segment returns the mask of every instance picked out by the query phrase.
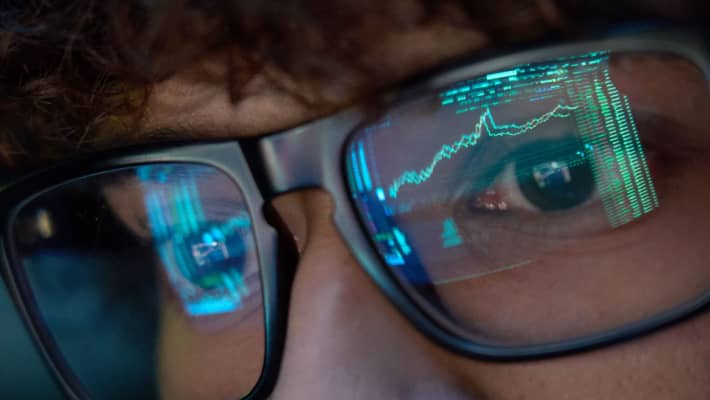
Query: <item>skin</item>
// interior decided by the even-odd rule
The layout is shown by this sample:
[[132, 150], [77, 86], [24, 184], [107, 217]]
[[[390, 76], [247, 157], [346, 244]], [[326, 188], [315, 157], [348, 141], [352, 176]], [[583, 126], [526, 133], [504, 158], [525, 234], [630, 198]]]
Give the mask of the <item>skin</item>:
[[[468, 359], [451, 354], [430, 342], [411, 326], [375, 287], [344, 244], [330, 218], [332, 205], [328, 194], [315, 189], [282, 195], [273, 202], [298, 242], [300, 254], [292, 293], [286, 345], [281, 372], [271, 399], [564, 399], [710, 399], [710, 314], [701, 316], [633, 341], [581, 354], [524, 363], [495, 363]], [[203, 138], [255, 136], [297, 125], [331, 110], [307, 107], [258, 77], [248, 85], [243, 101], [232, 103], [224, 85], [193, 82], [191, 68], [220, 64], [219, 54], [190, 67], [154, 88], [143, 130], [162, 128], [189, 130]], [[161, 348], [161, 394], [166, 399], [228, 399], [242, 394], [245, 383], [238, 378], [249, 372], [237, 369], [238, 343], [250, 335], [243, 332], [203, 332], [193, 329], [179, 312], [174, 302], [165, 301], [162, 325]], [[380, 85], [386, 85], [464, 53], [471, 53], [486, 47], [489, 40], [480, 31], [456, 29], [437, 23], [403, 34], [393, 34], [371, 49], [387, 71]], [[336, 108], [351, 102], [354, 93], [344, 89], [330, 95]], [[678, 229], [692, 230], [693, 221], [680, 221]], [[706, 171], [709, 165], [701, 159], [698, 165]], [[335, 81], [333, 87], [348, 87]], [[662, 236], [662, 228], [653, 228]], [[708, 178], [698, 178], [701, 185]]]

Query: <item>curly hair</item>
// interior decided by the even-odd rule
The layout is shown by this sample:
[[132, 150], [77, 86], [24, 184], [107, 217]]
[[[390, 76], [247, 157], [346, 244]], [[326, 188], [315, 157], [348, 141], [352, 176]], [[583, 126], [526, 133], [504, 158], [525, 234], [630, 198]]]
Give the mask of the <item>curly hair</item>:
[[[279, 0], [232, 0], [6, 0], [0, 7], [0, 156], [5, 165], [24, 166], [82, 149], [93, 149], [137, 140], [131, 133], [140, 122], [152, 86], [208, 53], [227, 49], [225, 60], [229, 71], [224, 79], [235, 103], [239, 101], [241, 87], [268, 65], [302, 82], [327, 82], [329, 77], [344, 70], [365, 75], [378, 73], [372, 62], [352, 57], [389, 30], [407, 30], [422, 26], [438, 18], [446, 18], [447, 22], [481, 30], [499, 44], [520, 41], [552, 32], [581, 30], [581, 25], [566, 22], [595, 15], [596, 22], [612, 22], [624, 18], [652, 18], [656, 16], [704, 15], [704, 2], [627, 1], [601, 2], [537, 0], [467, 1], [463, 0], [403, 0], [394, 2], [366, 0]], [[312, 103], [324, 101], [316, 96], [300, 96], [302, 101]], [[267, 75], [274, 85], [280, 85], [280, 75]], [[363, 94], [373, 88], [361, 87]]]

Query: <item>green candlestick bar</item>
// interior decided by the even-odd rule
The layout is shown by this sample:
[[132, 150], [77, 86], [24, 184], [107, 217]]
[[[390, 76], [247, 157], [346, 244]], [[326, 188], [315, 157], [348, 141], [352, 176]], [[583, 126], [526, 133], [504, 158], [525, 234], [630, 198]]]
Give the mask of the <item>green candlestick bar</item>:
[[[574, 87], [570, 92], [576, 104], [580, 106], [575, 112], [580, 134], [592, 160], [591, 166], [600, 195], [611, 226], [616, 227], [623, 225], [650, 212], [659, 207], [659, 202], [652, 180], [627, 97], [621, 94], [612, 81], [607, 66], [608, 57], [604, 57], [602, 63], [597, 64], [597, 71], [584, 71], [584, 77], [580, 74]], [[594, 75], [594, 79], [589, 79], [590, 72]]]

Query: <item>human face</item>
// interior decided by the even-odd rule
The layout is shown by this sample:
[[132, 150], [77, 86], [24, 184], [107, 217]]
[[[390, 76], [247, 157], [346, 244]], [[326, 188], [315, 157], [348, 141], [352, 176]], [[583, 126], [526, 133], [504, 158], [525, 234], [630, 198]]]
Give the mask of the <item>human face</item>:
[[[331, 222], [332, 202], [325, 192], [311, 190], [286, 194], [273, 201], [298, 243], [300, 255], [295, 271], [284, 361], [273, 398], [551, 398], [705, 398], [708, 394], [708, 346], [702, 337], [710, 328], [706, 315], [630, 343], [574, 356], [523, 363], [491, 363], [452, 355], [423, 338], [376, 289], [344, 244]], [[245, 92], [244, 100], [234, 105], [223, 86], [194, 82], [188, 68], [155, 88], [143, 130], [158, 128], [187, 128], [206, 137], [237, 137], [252, 136], [296, 125], [328, 110], [306, 107], [257, 78]], [[189, 326], [171, 303], [162, 304], [160, 370], [161, 393], [165, 399], [210, 399], [233, 398], [240, 394], [242, 372], [236, 358], [245, 351], [244, 344], [254, 339], [206, 332]], [[472, 52], [486, 45], [485, 35], [474, 30], [434, 25], [388, 39], [378, 53], [391, 71], [381, 84], [404, 77], [464, 52]], [[131, 203], [130, 194], [118, 191], [108, 195], [118, 203]], [[346, 91], [338, 91], [332, 103], [347, 104], [353, 97]], [[217, 65], [221, 59], [216, 55], [199, 63]], [[699, 170], [707, 169], [699, 157]], [[693, 229], [687, 222], [682, 228]]]
[[[710, 331], [710, 316], [702, 316], [631, 342], [573, 356], [518, 363], [497, 363], [463, 358], [449, 353], [433, 344], [414, 329], [383, 296], [365, 274], [336, 231], [331, 220], [332, 203], [327, 193], [315, 190], [290, 193], [275, 199], [274, 204], [297, 242], [300, 254], [292, 290], [285, 353], [279, 380], [272, 395], [274, 399], [349, 398], [526, 399], [563, 398], [597, 399], [707, 398], [710, 393], [710, 346], [703, 337]], [[253, 82], [253, 92], [237, 104], [230, 103], [228, 94], [222, 86], [195, 85], [187, 71], [159, 85], [154, 92], [145, 129], [181, 126], [210, 138], [252, 136], [294, 126], [322, 113], [320, 109], [309, 108], [258, 79]], [[171, 399], [228, 398], [239, 391], [232, 361], [223, 348], [219, 354], [200, 352], [199, 341], [206, 338], [185, 328], [176, 318], [163, 323], [163, 338], [178, 338], [162, 356], [161, 389], [163, 396]], [[382, 63], [393, 63], [391, 79], [401, 78], [464, 52], [473, 52], [486, 46], [486, 36], [480, 32], [434, 25], [401, 36], [393, 35], [377, 54], [387, 54]], [[654, 91], [653, 86], [643, 89], [624, 88], [642, 97]], [[351, 98], [345, 93], [334, 101], [346, 105]], [[198, 102], [195, 98], [210, 98], [208, 102]], [[663, 251], [649, 256], [662, 257]], [[205, 58], [204, 63], [219, 62]], [[226, 373], [214, 374], [215, 369]], [[189, 113], [175, 112], [188, 109]]]

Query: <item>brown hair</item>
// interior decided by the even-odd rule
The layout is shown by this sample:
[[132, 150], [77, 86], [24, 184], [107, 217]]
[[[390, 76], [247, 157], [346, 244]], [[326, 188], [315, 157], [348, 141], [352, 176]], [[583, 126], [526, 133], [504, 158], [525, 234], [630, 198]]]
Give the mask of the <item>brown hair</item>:
[[[226, 80], [234, 101], [239, 101], [239, 88], [268, 64], [302, 82], [327, 82], [329, 74], [347, 71], [363, 74], [377, 73], [371, 64], [352, 57], [385, 31], [393, 29], [408, 30], [444, 16], [453, 24], [469, 25], [486, 32], [496, 42], [521, 41], [550, 31], [571, 30], [566, 21], [584, 16], [591, 23], [591, 14], [604, 21], [614, 21], [624, 16], [643, 18], [659, 15], [702, 15], [704, 2], [627, 1], [603, 2], [536, 0], [459, 1], [413, 0], [390, 1], [354, 0], [243, 0], [239, 1], [193, 0], [14, 0], [0, 7], [0, 158], [8, 165], [25, 165], [73, 151], [105, 146], [119, 136], [131, 142], [129, 131], [138, 124], [152, 85], [210, 52], [227, 48], [225, 60], [229, 69]], [[317, 97], [301, 96], [304, 102], [321, 102]], [[266, 76], [279, 85], [279, 76]]]

